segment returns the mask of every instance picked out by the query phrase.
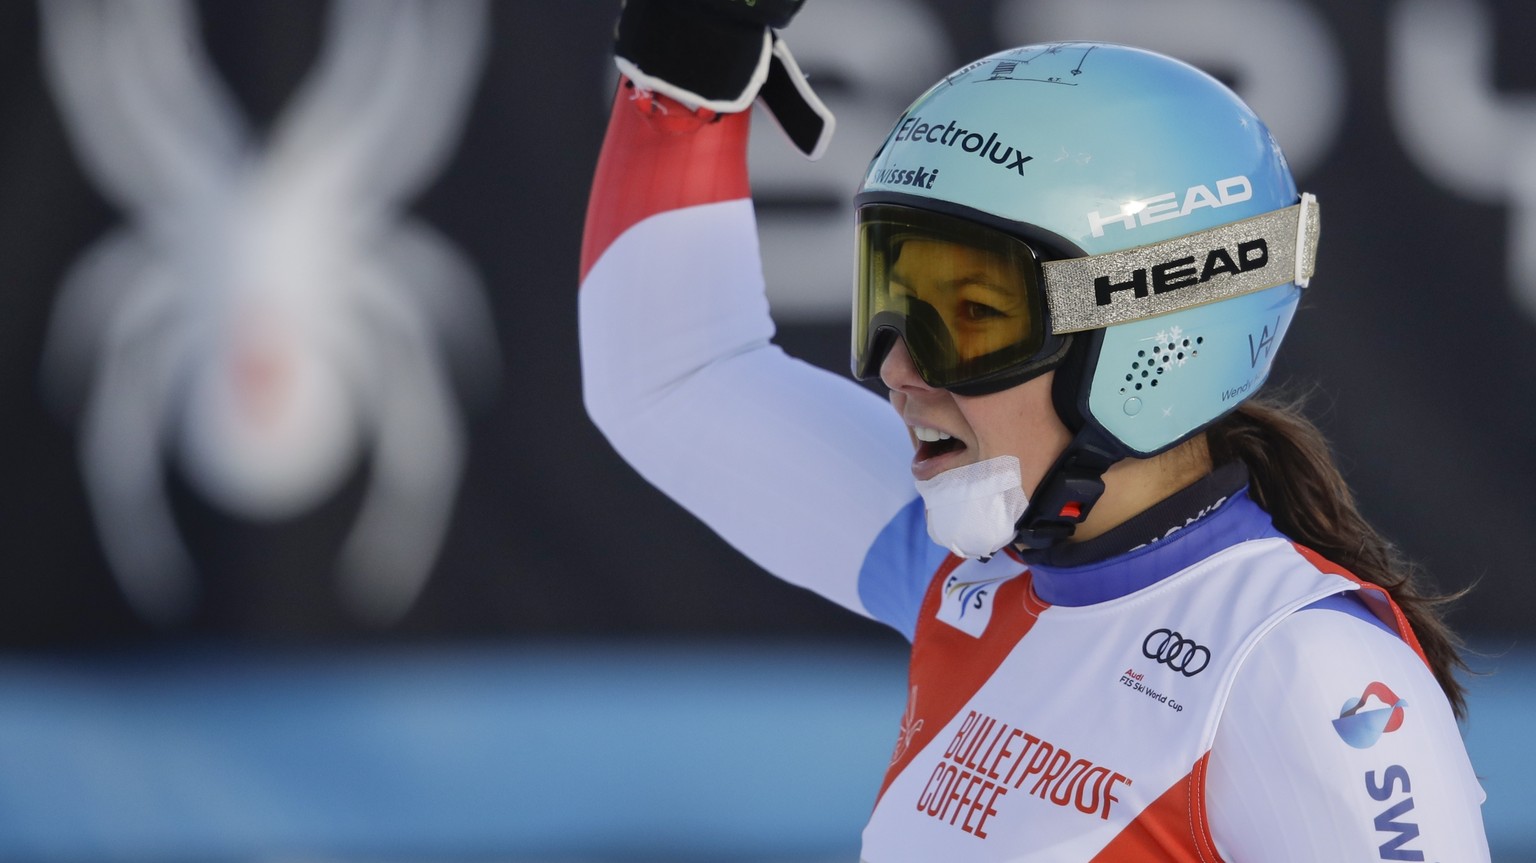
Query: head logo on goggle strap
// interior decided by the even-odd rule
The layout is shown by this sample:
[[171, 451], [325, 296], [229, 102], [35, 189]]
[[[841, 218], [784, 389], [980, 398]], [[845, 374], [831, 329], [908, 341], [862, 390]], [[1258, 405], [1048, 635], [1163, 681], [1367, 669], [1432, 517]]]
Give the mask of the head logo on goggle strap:
[[[1346, 701], [1342, 707], [1339, 718], [1332, 720], [1333, 727], [1344, 742], [1358, 750], [1373, 747], [1383, 734], [1396, 731], [1403, 723], [1407, 702], [1401, 699], [1386, 685], [1380, 682], [1371, 682], [1359, 698]], [[1365, 709], [1372, 698], [1384, 706]]]
[[1297, 205], [1160, 242], [1091, 256], [1044, 262], [1042, 266], [1044, 289], [1051, 314], [1053, 332], [1060, 334], [1107, 327], [1251, 293], [1292, 282], [1304, 288], [1313, 274], [1320, 221], [1315, 197], [1306, 193]]

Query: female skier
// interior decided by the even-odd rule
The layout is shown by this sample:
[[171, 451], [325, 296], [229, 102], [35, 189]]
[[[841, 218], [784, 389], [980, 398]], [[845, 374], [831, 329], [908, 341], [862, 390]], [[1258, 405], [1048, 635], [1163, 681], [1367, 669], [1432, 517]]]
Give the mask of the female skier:
[[594, 420], [633, 467], [767, 570], [894, 627], [912, 642], [908, 706], [863, 841], [864, 860], [1239, 861], [1487, 860], [1478, 786], [1460, 739], [1456, 644], [1389, 545], [1361, 518], [1317, 431], [1294, 410], [1256, 399], [1311, 276], [1319, 226], [1315, 199], [1300, 194], [1265, 125], [1221, 83], [1179, 61], [1127, 47], [1082, 42], [1029, 46], [982, 58], [939, 81], [898, 119], [859, 186], [852, 370], [889, 387], [888, 406], [857, 385], [790, 359], [772, 345], [746, 170], [748, 108], [759, 97], [802, 150], [816, 154], [832, 126], [778, 35], [798, 1], [628, 0], [617, 35], [621, 84], [596, 174], [583, 249], [580, 306], [585, 401]]

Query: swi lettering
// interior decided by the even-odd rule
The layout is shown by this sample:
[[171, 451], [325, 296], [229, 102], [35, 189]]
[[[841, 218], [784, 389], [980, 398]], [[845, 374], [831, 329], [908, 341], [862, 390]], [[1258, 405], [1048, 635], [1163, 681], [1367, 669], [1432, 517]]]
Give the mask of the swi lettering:
[[[1402, 847], [1419, 836], [1420, 828], [1416, 823], [1405, 818], [1415, 807], [1412, 796], [1406, 796], [1374, 817], [1373, 826], [1377, 832], [1391, 834], [1379, 847], [1379, 859], [1394, 861], [1425, 861], [1425, 854], [1421, 851]], [[1395, 797], [1397, 785], [1401, 785], [1401, 792], [1406, 795], [1411, 791], [1410, 777], [1406, 769], [1400, 765], [1392, 765], [1382, 771], [1381, 780], [1377, 780], [1376, 771], [1369, 771], [1364, 775], [1367, 792], [1372, 799], [1382, 803]]]

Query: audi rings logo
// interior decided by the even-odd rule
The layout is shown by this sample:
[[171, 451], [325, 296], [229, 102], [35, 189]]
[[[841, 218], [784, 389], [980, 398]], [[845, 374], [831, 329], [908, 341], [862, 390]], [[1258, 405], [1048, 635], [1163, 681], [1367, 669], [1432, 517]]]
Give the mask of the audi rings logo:
[[1188, 677], [1192, 677], [1205, 669], [1210, 662], [1211, 654], [1208, 648], [1182, 636], [1179, 632], [1164, 628], [1160, 628], [1150, 633], [1143, 641], [1143, 654], [1148, 658], [1153, 659]]

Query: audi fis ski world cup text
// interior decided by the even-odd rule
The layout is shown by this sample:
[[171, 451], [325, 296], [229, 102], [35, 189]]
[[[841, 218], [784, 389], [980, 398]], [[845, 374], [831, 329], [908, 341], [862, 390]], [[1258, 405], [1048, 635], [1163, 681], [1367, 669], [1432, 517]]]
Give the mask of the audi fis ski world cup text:
[[[1164, 627], [1152, 631], [1144, 639], [1141, 646], [1142, 656], [1186, 677], [1193, 677], [1205, 670], [1211, 660], [1211, 652], [1209, 648], [1175, 630]], [[1170, 696], [1149, 684], [1146, 679], [1146, 672], [1139, 672], [1133, 667], [1129, 667], [1121, 674], [1119, 681], [1122, 685], [1178, 713], [1182, 713], [1185, 707]]]

